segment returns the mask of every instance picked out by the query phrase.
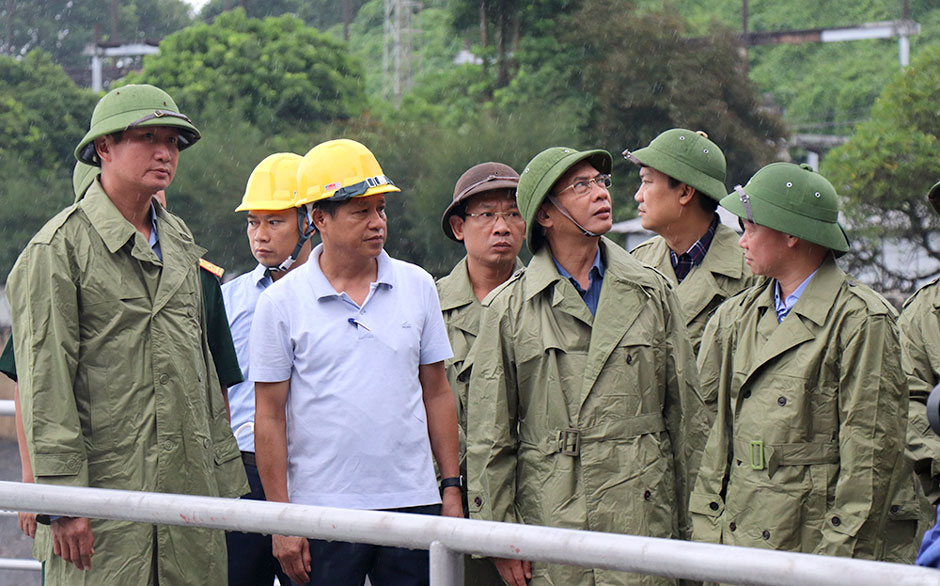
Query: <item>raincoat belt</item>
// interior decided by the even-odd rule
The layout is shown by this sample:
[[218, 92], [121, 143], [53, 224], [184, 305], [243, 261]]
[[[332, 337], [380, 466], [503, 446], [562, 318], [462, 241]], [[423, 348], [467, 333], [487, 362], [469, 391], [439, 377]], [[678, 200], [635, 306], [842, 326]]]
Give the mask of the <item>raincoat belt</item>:
[[761, 440], [734, 440], [734, 458], [747, 463], [755, 470], [767, 469], [769, 476], [773, 476], [779, 466], [802, 466], [820, 464], [835, 464], [839, 462], [839, 443], [834, 441], [826, 442], [807, 442], [766, 444]]
[[635, 416], [629, 419], [616, 421], [589, 427], [560, 429], [544, 432], [524, 428], [520, 429], [520, 443], [535, 448], [544, 455], [559, 453], [570, 456], [578, 456], [583, 442], [624, 440], [665, 431], [666, 427], [661, 414], [654, 413]]

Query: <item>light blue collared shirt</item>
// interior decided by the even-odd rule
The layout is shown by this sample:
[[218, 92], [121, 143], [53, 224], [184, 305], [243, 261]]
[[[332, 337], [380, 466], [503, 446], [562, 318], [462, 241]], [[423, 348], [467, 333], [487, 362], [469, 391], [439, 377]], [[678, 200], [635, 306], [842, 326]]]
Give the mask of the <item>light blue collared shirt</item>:
[[255, 416], [255, 408], [254, 385], [249, 376], [250, 355], [249, 350], [249, 336], [257, 302], [260, 294], [274, 282], [267, 272], [267, 267], [260, 264], [254, 269], [222, 285], [222, 294], [236, 353], [244, 382], [236, 384], [228, 388], [228, 392], [231, 414], [231, 426], [241, 451], [254, 452], [254, 438], [253, 427]]
[[596, 315], [597, 308], [605, 270], [605, 266], [601, 258], [599, 246], [593, 264], [589, 273], [590, 282], [587, 289], [582, 289], [577, 280], [553, 257], [554, 264], [560, 275], [570, 281], [586, 304], [592, 315]]
[[151, 201], [151, 231], [148, 243], [158, 258], [162, 261], [162, 252], [157, 229], [157, 220], [156, 222], [157, 214], [154, 204]]
[[778, 323], [782, 322], [795, 305], [818, 270], [818, 269], [810, 274], [799, 286], [794, 292], [787, 296], [786, 299], [781, 299], [780, 283], [776, 281], [774, 290], [775, 308], [777, 315]]

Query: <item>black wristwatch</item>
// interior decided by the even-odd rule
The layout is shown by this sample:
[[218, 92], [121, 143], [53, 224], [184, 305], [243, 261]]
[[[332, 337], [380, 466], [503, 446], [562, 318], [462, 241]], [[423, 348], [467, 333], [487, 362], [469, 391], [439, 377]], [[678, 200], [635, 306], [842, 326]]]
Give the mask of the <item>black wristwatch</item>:
[[440, 487], [440, 491], [442, 495], [445, 489], [449, 487], [457, 487], [463, 490], [464, 486], [464, 479], [462, 475], [461, 476], [445, 478], [441, 480]]

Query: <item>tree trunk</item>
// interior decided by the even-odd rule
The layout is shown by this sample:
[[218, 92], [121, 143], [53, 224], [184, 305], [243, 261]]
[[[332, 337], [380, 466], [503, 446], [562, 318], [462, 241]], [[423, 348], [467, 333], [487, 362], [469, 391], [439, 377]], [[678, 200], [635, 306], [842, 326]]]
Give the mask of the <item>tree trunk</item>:
[[6, 23], [6, 35], [5, 39], [4, 52], [10, 55], [13, 55], [13, 17], [15, 6], [15, 0], [7, 0], [6, 5], [7, 16]]

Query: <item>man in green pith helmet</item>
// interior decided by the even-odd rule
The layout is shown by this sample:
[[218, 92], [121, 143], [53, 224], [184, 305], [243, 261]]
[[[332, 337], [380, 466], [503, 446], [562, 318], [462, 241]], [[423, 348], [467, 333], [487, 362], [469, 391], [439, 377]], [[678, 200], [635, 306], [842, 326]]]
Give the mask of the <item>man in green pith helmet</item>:
[[686, 325], [696, 353], [707, 320], [721, 302], [754, 284], [754, 278], [744, 261], [743, 251], [737, 244], [738, 236], [734, 231], [721, 223], [716, 212], [719, 200], [725, 196], [726, 161], [720, 148], [703, 133], [677, 128], [662, 132], [648, 146], [635, 151], [624, 150], [624, 157], [638, 165], [641, 183], [635, 195], [643, 228], [655, 232], [657, 236], [638, 246], [631, 252], [637, 259], [658, 269], [673, 282], [685, 314]]
[[[248, 491], [206, 336], [206, 315], [200, 299], [199, 258], [202, 253], [183, 222], [152, 201], [155, 194], [171, 184], [180, 152], [200, 139], [199, 132], [164, 91], [149, 85], [132, 85], [112, 90], [95, 106], [90, 129], [74, 151], [78, 160], [101, 168], [99, 180], [92, 182], [84, 198], [58, 214], [34, 236], [15, 264], [8, 281], [25, 433], [35, 481], [41, 483], [217, 496], [238, 496]], [[226, 583], [225, 539], [222, 531], [70, 517], [51, 518], [52, 545], [46, 555], [46, 577], [49, 584], [127, 584]], [[235, 465], [242, 475], [230, 473]]]
[[[517, 202], [527, 225], [527, 244], [534, 253], [530, 264], [487, 297], [479, 334], [468, 358], [471, 372], [467, 409], [467, 463], [471, 517], [479, 519], [681, 539], [688, 534], [685, 504], [696, 469], [695, 451], [705, 440], [707, 424], [703, 402], [698, 393], [694, 358], [675, 293], [665, 278], [601, 235], [611, 229], [610, 155], [604, 150], [579, 151], [560, 147], [544, 150], [525, 166], [518, 185]], [[512, 586], [559, 584], [573, 585], [676, 584], [674, 579], [496, 558], [501, 577]]]
[[718, 413], [707, 442], [689, 507], [695, 540], [753, 547], [878, 560], [883, 554], [893, 470], [903, 451], [907, 409], [907, 393], [894, 310], [880, 295], [841, 272], [834, 259], [849, 250], [847, 238], [838, 221], [838, 199], [831, 184], [807, 165], [775, 163], [760, 169], [743, 188], [739, 186], [719, 203], [742, 220], [745, 232], [739, 241], [753, 274], [768, 277], [764, 283], [727, 300], [707, 323], [697, 363], [706, 392], [718, 396]]
[[[889, 515], [891, 519], [900, 515], [910, 525], [916, 513], [919, 526], [913, 540], [919, 545], [919, 538], [935, 515], [935, 510], [940, 501], [940, 438], [931, 431], [926, 415], [926, 404], [929, 393], [940, 381], [940, 279], [935, 279], [922, 287], [905, 302], [898, 322], [902, 351], [902, 358], [907, 378], [910, 397], [909, 419], [907, 434], [907, 455], [919, 481], [913, 491], [917, 497], [924, 495], [927, 501], [927, 510], [922, 506], [914, 508], [904, 507], [904, 501], [896, 497]], [[928, 192], [927, 198], [932, 207], [940, 214], [940, 183], [936, 183]], [[899, 545], [905, 545], [902, 540]]]

